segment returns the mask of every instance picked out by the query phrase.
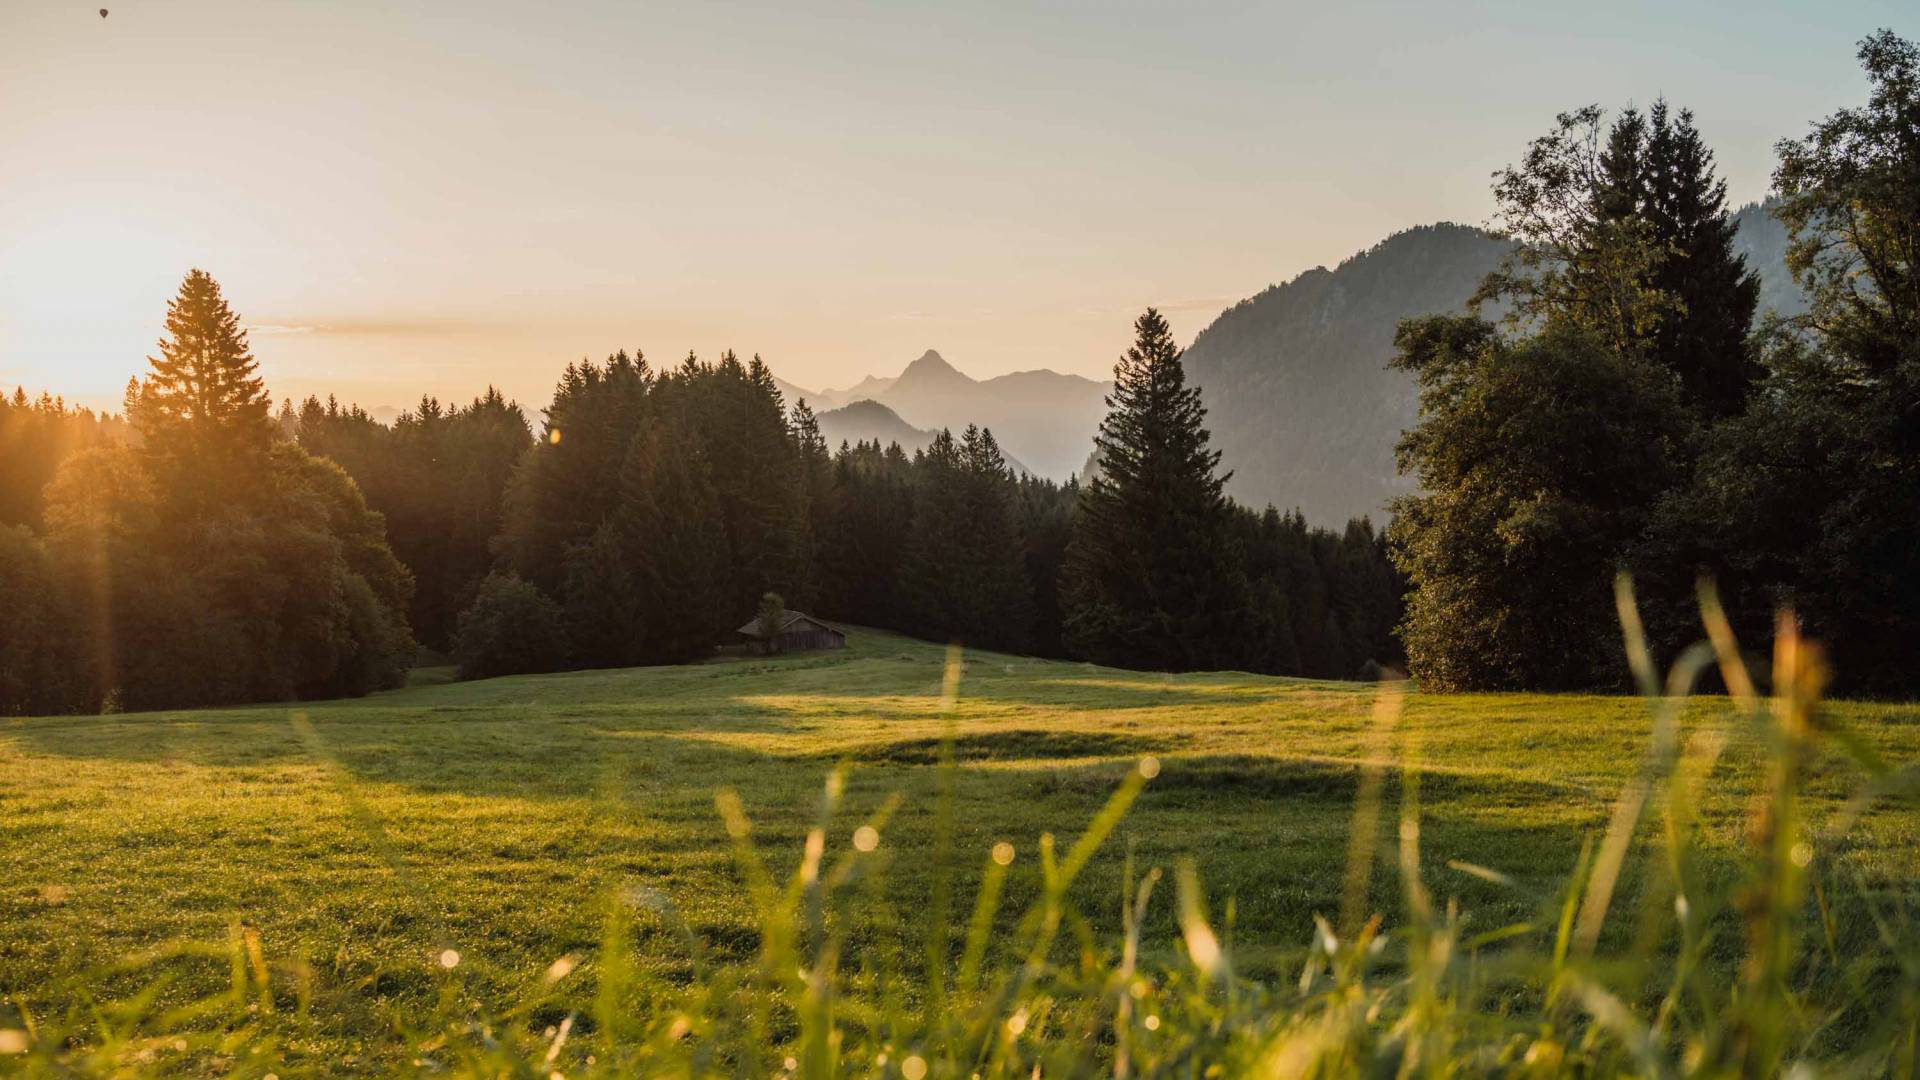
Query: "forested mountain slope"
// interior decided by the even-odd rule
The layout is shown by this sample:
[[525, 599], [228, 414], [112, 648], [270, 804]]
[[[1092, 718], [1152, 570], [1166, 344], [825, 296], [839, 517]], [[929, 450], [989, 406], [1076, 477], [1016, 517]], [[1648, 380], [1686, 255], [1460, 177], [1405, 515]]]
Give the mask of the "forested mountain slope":
[[[1396, 325], [1401, 319], [1463, 310], [1485, 274], [1498, 264], [1508, 245], [1480, 228], [1443, 223], [1402, 231], [1331, 269], [1315, 268], [1231, 307], [1199, 334], [1184, 356], [1189, 377], [1202, 388], [1211, 432], [1233, 477], [1227, 490], [1243, 503], [1301, 509], [1309, 521], [1330, 526], [1365, 513], [1379, 520], [1389, 499], [1411, 488], [1395, 471], [1392, 447], [1417, 415], [1413, 378], [1389, 368]], [[1738, 212], [1739, 248], [1762, 278], [1761, 308], [1796, 314], [1804, 304], [1784, 265], [1785, 231], [1764, 206], [1755, 204]]]

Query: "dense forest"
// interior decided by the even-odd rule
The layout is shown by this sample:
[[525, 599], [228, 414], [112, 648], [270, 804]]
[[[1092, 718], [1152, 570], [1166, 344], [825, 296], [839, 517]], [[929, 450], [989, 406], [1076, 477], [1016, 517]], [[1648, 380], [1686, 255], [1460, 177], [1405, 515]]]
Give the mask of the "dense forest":
[[[987, 428], [940, 432], [914, 453], [872, 441], [829, 448], [807, 403], [787, 404], [761, 359], [686, 360], [660, 372], [636, 352], [567, 368], [536, 436], [521, 410], [491, 389], [458, 408], [427, 398], [389, 425], [331, 399], [270, 407], [238, 320], [211, 278], [195, 270], [170, 308], [167, 337], [146, 378], [129, 386], [126, 422], [19, 395], [0, 412], [0, 446], [30, 448], [0, 486], [7, 519], [0, 582], [18, 614], [0, 633], [0, 709], [10, 713], [180, 706], [357, 693], [397, 683], [419, 644], [453, 654], [465, 676], [690, 661], [731, 640], [769, 593], [825, 617], [985, 648], [1179, 669], [1232, 667], [1291, 674], [1357, 676], [1395, 658], [1399, 586], [1381, 535], [1362, 520], [1337, 533], [1309, 528], [1299, 515], [1237, 508], [1220, 493], [1196, 402], [1136, 395], [1134, 383], [1179, 377], [1179, 358], [1156, 314], [1142, 318], [1143, 345], [1123, 361], [1106, 451], [1118, 465], [1085, 489], [1015, 471]], [[1172, 634], [1178, 648], [1145, 652], [1148, 640]], [[1091, 552], [1125, 537], [1135, 550]], [[1088, 584], [1097, 572], [1125, 597]]]

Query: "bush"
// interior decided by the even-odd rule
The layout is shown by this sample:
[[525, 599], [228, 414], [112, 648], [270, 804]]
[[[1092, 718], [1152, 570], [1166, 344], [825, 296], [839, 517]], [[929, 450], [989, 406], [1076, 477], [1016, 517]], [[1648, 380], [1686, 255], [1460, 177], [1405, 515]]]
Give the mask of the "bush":
[[531, 584], [512, 574], [492, 574], [482, 582], [473, 604], [460, 615], [454, 641], [454, 654], [462, 680], [504, 675], [553, 671], [565, 665], [569, 656], [562, 608]]

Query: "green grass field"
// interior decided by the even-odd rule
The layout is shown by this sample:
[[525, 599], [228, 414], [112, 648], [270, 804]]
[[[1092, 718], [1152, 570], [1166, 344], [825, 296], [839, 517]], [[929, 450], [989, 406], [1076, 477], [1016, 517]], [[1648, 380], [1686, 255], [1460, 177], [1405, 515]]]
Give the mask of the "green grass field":
[[[853, 937], [855, 950], [892, 948], [926, 904], [943, 736], [951, 733], [961, 913], [989, 849], [1003, 839], [1017, 849], [1008, 888], [1014, 912], [1038, 891], [1040, 835], [1072, 839], [1143, 756], [1162, 767], [1072, 892], [1094, 942], [1118, 940], [1122, 861], [1161, 867], [1191, 855], [1217, 918], [1232, 909], [1231, 945], [1241, 972], [1289, 979], [1320, 915], [1337, 913], [1361, 762], [1376, 757], [1371, 686], [1227, 674], [1161, 676], [986, 654], [968, 656], [954, 705], [943, 707], [944, 649], [889, 634], [855, 630], [846, 651], [460, 683], [427, 669], [406, 689], [353, 701], [141, 715], [0, 720], [0, 994], [44, 1017], [143, 987], [181, 1003], [226, 984], [226, 960], [164, 959], [116, 968], [122, 959], [183, 942], [224, 946], [234, 924], [255, 930], [267, 957], [306, 968], [312, 1021], [292, 1037], [295, 1052], [352, 1066], [406, 1059], [391, 1018], [438, 1001], [452, 978], [461, 997], [512, 1009], [558, 957], [591, 953], [614, 905], [632, 909], [640, 965], [673, 981], [690, 972], [686, 945], [633, 897], [637, 888], [668, 896], [719, 962], [749, 962], [759, 941], [714, 796], [736, 790], [754, 824], [754, 841], [782, 873], [796, 865], [828, 772], [849, 762], [846, 808], [826, 837], [830, 858], [890, 795], [903, 797], [880, 840], [887, 871], [873, 910], [892, 913]], [[1386, 755], [1396, 764], [1415, 746], [1422, 762], [1422, 845], [1428, 885], [1441, 901], [1457, 897], [1470, 930], [1550, 917], [1584, 844], [1603, 830], [1614, 798], [1644, 757], [1650, 724], [1645, 703], [1632, 698], [1532, 695], [1414, 696]], [[1688, 706], [1689, 729], [1729, 738], [1704, 800], [1709, 852], [1734, 853], [1763, 770], [1756, 741], [1711, 697]], [[1850, 876], [1910, 896], [1920, 868], [1920, 816], [1906, 807], [1871, 805], [1834, 848]], [[1891, 762], [1920, 759], [1920, 705], [1835, 704], [1831, 709]], [[1835, 754], [1817, 764], [1809, 816], [1818, 829], [1858, 779]], [[1392, 922], [1401, 910], [1387, 810], [1370, 902]], [[547, 1024], [591, 999], [595, 973], [585, 969], [531, 1013]], [[1149, 915], [1143, 948], [1171, 955], [1177, 930], [1168, 902]], [[1451, 860], [1492, 869], [1510, 884], [1447, 866]], [[449, 947], [461, 958], [451, 974], [435, 961]]]

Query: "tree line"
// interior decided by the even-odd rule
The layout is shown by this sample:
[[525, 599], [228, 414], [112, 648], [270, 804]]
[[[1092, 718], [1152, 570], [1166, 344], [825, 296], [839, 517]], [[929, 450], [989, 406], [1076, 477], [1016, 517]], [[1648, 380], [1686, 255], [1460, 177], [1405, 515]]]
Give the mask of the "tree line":
[[1143, 316], [1100, 440], [1101, 475], [1084, 485], [1014, 473], [988, 429], [943, 432], [914, 454], [872, 442], [829, 449], [806, 402], [787, 406], [762, 360], [688, 358], [659, 372], [637, 351], [566, 368], [536, 436], [522, 411], [493, 390], [451, 409], [430, 396], [388, 425], [334, 399], [271, 407], [239, 322], [210, 276], [194, 270], [169, 308], [166, 337], [145, 378], [129, 384], [125, 420], [70, 409], [53, 399], [0, 401], [0, 447], [23, 452], [0, 482], [0, 588], [15, 614], [0, 631], [0, 712], [31, 713], [170, 707], [355, 694], [399, 684], [420, 645], [452, 654], [465, 676], [693, 661], [730, 640], [770, 593], [827, 618], [991, 649], [1164, 669], [1220, 668], [1349, 677], [1394, 659], [1399, 586], [1382, 537], [1364, 520], [1337, 532], [1309, 527], [1298, 514], [1254, 513], [1225, 499], [1198, 405], [1162, 319]]
[[[728, 641], [770, 592], [825, 618], [989, 649], [1148, 667], [1232, 667], [1299, 674], [1350, 675], [1392, 655], [1398, 588], [1382, 539], [1363, 521], [1338, 534], [1309, 528], [1298, 515], [1250, 514], [1220, 499], [1214, 479], [1173, 475], [1135, 509], [1148, 519], [1181, 483], [1211, 484], [1212, 511], [1191, 535], [1155, 523], [1161, 549], [1207, 546], [1213, 559], [1194, 573], [1225, 575], [1208, 589], [1220, 601], [1209, 625], [1185, 622], [1146, 605], [1190, 604], [1193, 579], [1167, 577], [1157, 595], [1120, 601], [1138, 619], [1182, 637], [1182, 652], [1149, 651], [1144, 640], [1115, 641], [1083, 615], [1098, 600], [1089, 535], [1116, 536], [1112, 520], [1090, 518], [1089, 506], [1132, 483], [1115, 478], [1063, 484], [1012, 471], [990, 430], [943, 431], [914, 454], [873, 442], [828, 447], [806, 402], [786, 406], [765, 363], [726, 354], [710, 363], [693, 356], [657, 372], [640, 352], [569, 366], [547, 411], [544, 430], [505, 483], [492, 572], [476, 583], [474, 602], [458, 616], [450, 645], [467, 675], [689, 661]], [[1116, 392], [1115, 418], [1141, 411]], [[1205, 440], [1197, 413], [1174, 418]]]
[[1399, 444], [1400, 461], [1425, 491], [1397, 501], [1389, 539], [1410, 585], [1402, 634], [1413, 674], [1429, 689], [1580, 688], [1622, 686], [1627, 678], [1610, 592], [1616, 570], [1633, 573], [1652, 640], [1667, 659], [1701, 635], [1695, 580], [1712, 579], [1743, 642], [1764, 645], [1777, 610], [1788, 609], [1830, 649], [1843, 687], [1854, 692], [1912, 693], [1920, 675], [1920, 349], [1920, 58], [1914, 45], [1885, 30], [1862, 41], [1858, 54], [1873, 89], [1866, 107], [1842, 109], [1778, 145], [1774, 186], [1790, 239], [1788, 263], [1810, 304], [1804, 316], [1756, 318], [1758, 280], [1735, 251], [1724, 186], [1691, 115], [1661, 102], [1608, 119], [1595, 106], [1566, 115], [1493, 185], [1502, 223], [1518, 244], [1513, 259], [1487, 279], [1478, 298], [1507, 312], [1413, 320], [1400, 325], [1396, 363], [1419, 378], [1422, 420]]

